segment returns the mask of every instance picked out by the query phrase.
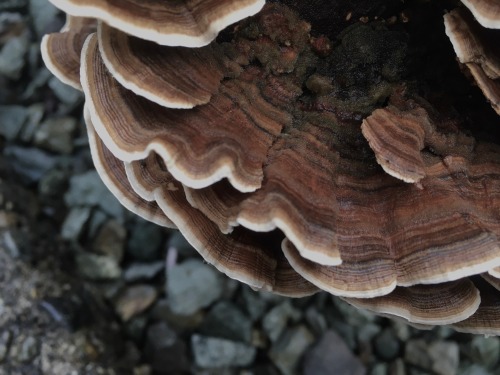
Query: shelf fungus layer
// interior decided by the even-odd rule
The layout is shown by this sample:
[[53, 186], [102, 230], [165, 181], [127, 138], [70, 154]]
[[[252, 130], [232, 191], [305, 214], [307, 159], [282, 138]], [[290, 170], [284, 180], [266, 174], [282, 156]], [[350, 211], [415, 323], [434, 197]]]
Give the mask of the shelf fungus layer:
[[[434, 2], [392, 2], [386, 7], [364, 2], [359, 7], [369, 13], [360, 21], [345, 15], [333, 27], [305, 4], [284, 0], [264, 5], [264, 1], [198, 0], [166, 2], [51, 0], [69, 14], [93, 15], [99, 19], [96, 34], [76, 23], [44, 40], [46, 64], [82, 87], [86, 102], [86, 117], [93, 158], [103, 181], [128, 209], [159, 224], [178, 228], [204, 258], [224, 273], [251, 286], [289, 296], [304, 296], [323, 290], [344, 298], [353, 305], [420, 325], [451, 325], [461, 331], [499, 334], [498, 278], [500, 266], [500, 127], [498, 99], [499, 55], [494, 42], [499, 30], [484, 30], [467, 9], [486, 27], [495, 28], [496, 7], [484, 1], [464, 1], [464, 6], [445, 15], [446, 35], [443, 31], [444, 5]], [[482, 91], [477, 90], [460, 70], [455, 57], [466, 66]], [[328, 14], [343, 10], [345, 5], [329, 2]], [[411, 18], [399, 20], [395, 15], [408, 10]], [[216, 39], [216, 34], [235, 21]]]

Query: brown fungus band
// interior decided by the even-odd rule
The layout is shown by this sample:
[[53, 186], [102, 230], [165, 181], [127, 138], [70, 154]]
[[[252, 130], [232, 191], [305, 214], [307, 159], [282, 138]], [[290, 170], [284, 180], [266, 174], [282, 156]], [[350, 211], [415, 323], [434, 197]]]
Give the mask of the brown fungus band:
[[[423, 325], [450, 325], [461, 331], [499, 334], [500, 297], [497, 282], [500, 271], [500, 121], [498, 111], [500, 58], [495, 41], [500, 36], [498, 4], [492, 1], [401, 2], [397, 1], [275, 1], [195, 0], [169, 2], [51, 0], [70, 16], [66, 28], [45, 38], [42, 46], [47, 66], [63, 81], [83, 89], [86, 101], [86, 116], [95, 166], [108, 186], [127, 208], [160, 225], [178, 228], [206, 260], [224, 273], [257, 288], [291, 296], [304, 296], [323, 289], [361, 308]], [[97, 20], [77, 19], [73, 15], [94, 16]]]

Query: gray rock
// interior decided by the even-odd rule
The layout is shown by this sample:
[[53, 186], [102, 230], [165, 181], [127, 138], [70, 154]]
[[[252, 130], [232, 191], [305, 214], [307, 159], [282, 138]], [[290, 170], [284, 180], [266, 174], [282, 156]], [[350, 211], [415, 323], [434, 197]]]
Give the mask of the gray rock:
[[127, 321], [131, 318], [142, 313], [154, 303], [157, 297], [157, 290], [152, 286], [145, 284], [143, 285], [136, 285], [128, 287], [121, 293], [115, 303], [115, 309], [118, 315], [121, 317], [122, 321]]
[[145, 330], [148, 324], [148, 317], [145, 315], [140, 315], [131, 318], [126, 321], [125, 328], [128, 337], [137, 342], [141, 342], [144, 336]]
[[76, 119], [69, 117], [62, 117], [60, 118], [50, 118], [43, 122], [36, 131], [34, 135], [34, 142], [37, 146], [56, 153], [69, 154], [73, 151], [74, 144], [73, 143], [73, 137], [77, 128], [77, 124]]
[[0, 363], [4, 361], [6, 359], [7, 355], [8, 354], [12, 339], [12, 335], [10, 331], [6, 330], [4, 330], [0, 335]]
[[462, 375], [490, 375], [492, 374], [483, 367], [477, 364], [472, 364], [461, 368], [459, 374]]
[[28, 33], [25, 32], [17, 37], [12, 37], [5, 43], [0, 51], [0, 75], [16, 80], [20, 78], [21, 72], [24, 67], [26, 60], [25, 58], [29, 48], [29, 40]]
[[387, 375], [388, 373], [388, 365], [385, 363], [377, 363], [377, 364], [373, 366], [371, 372], [370, 370], [370, 375]]
[[42, 176], [49, 170], [53, 168], [57, 162], [56, 158], [39, 149], [14, 146], [9, 146], [4, 148], [4, 153], [15, 171], [21, 176], [26, 183], [31, 183], [39, 181]]
[[[406, 367], [404, 361], [400, 358], [398, 358], [390, 364], [389, 370], [389, 374], [392, 375], [407, 375]], [[430, 375], [426, 372], [423, 372], [425, 373], [419, 375]]]
[[108, 217], [104, 212], [99, 209], [94, 209], [93, 211], [89, 222], [88, 235], [90, 238], [94, 238], [104, 222], [108, 219]]
[[78, 240], [80, 236], [83, 232], [85, 225], [88, 220], [90, 216], [91, 210], [89, 207], [76, 207], [71, 209], [69, 213], [66, 217], [63, 223], [61, 230], [61, 237], [66, 240]]
[[392, 326], [396, 336], [400, 341], [405, 342], [410, 339], [411, 335], [411, 327], [406, 323], [401, 320], [391, 320], [391, 326]]
[[333, 321], [331, 326], [344, 340], [351, 350], [357, 350], [356, 331], [356, 326], [351, 325], [342, 321]]
[[182, 315], [176, 314], [171, 310], [168, 299], [160, 299], [154, 306], [149, 314], [152, 320], [157, 321], [164, 321], [170, 324], [174, 327], [179, 331], [183, 332], [185, 331], [190, 332], [197, 328], [203, 322], [204, 318], [204, 312], [200, 311], [190, 315]]
[[374, 344], [375, 351], [378, 356], [382, 359], [388, 361], [394, 359], [398, 356], [400, 349], [400, 344], [397, 338], [392, 330], [386, 327], [375, 339]]
[[4, 136], [6, 140], [11, 141], [17, 138], [20, 133], [22, 128], [28, 117], [28, 113], [27, 108], [21, 106], [15, 105], [10, 106], [0, 106], [0, 136]]
[[30, 0], [29, 4], [30, 8], [30, 14], [37, 16], [33, 18], [34, 27], [38, 37], [41, 38], [45, 33], [57, 31], [50, 27], [55, 21], [57, 15], [59, 11], [51, 3], [44, 0]]
[[285, 375], [292, 375], [297, 373], [298, 364], [307, 348], [314, 342], [314, 338], [311, 332], [304, 326], [302, 325], [286, 330], [272, 346], [269, 352], [269, 356], [273, 362], [281, 371]]
[[86, 252], [79, 252], [76, 257], [76, 262], [77, 268], [80, 274], [85, 277], [92, 280], [110, 280], [119, 278], [121, 274], [121, 269], [115, 258], [107, 256], [94, 254]]
[[473, 360], [477, 363], [481, 364], [485, 367], [491, 369], [495, 368], [499, 360], [500, 350], [500, 337], [494, 337], [474, 336], [470, 344], [470, 355]]
[[346, 302], [334, 296], [332, 298], [335, 306], [342, 315], [343, 317], [343, 321], [352, 326], [356, 326], [357, 327], [370, 322], [374, 322], [377, 318], [376, 315], [366, 310], [358, 309], [350, 305]]
[[305, 354], [303, 366], [304, 368], [303, 375], [327, 375], [331, 374], [342, 375], [361, 375], [367, 372], [360, 360], [353, 354], [339, 335], [331, 330], [324, 333], [323, 337]]
[[101, 210], [118, 219], [121, 221], [123, 219], [124, 209], [118, 201], [102, 182], [97, 172], [92, 170], [81, 174], [71, 177], [69, 190], [64, 197], [66, 203], [69, 207], [81, 205], [82, 206], [99, 206]]
[[214, 368], [230, 366], [245, 366], [249, 365], [253, 362], [256, 355], [256, 349], [249, 345], [242, 343], [218, 338], [206, 337], [199, 335], [193, 335], [191, 338], [191, 345], [195, 360], [195, 364], [203, 368]]
[[408, 363], [426, 370], [432, 371], [436, 374], [441, 375], [453, 375], [457, 373], [459, 362], [459, 347], [457, 343], [449, 341], [437, 341], [430, 343], [428, 343], [420, 339], [408, 341], [405, 350], [405, 359]]
[[39, 342], [34, 336], [29, 336], [23, 340], [20, 344], [17, 353], [16, 359], [21, 362], [28, 362], [38, 355], [39, 351]]
[[274, 342], [278, 339], [283, 331], [287, 325], [289, 320], [296, 322], [300, 319], [301, 315], [300, 311], [299, 311], [292, 306], [290, 300], [286, 300], [286, 301], [277, 306], [273, 308], [263, 317], [262, 321], [262, 325], [263, 329], [266, 333], [270, 340]]
[[119, 264], [123, 258], [126, 236], [126, 229], [117, 221], [112, 219], [105, 222], [101, 227], [93, 242], [93, 250], [97, 253], [109, 256], [115, 259]]
[[63, 83], [55, 77], [53, 77], [49, 80], [48, 85], [54, 93], [59, 100], [63, 103], [70, 105], [74, 105], [78, 103], [83, 100], [83, 93], [68, 85]]
[[260, 298], [260, 294], [254, 291], [246, 285], [242, 285], [241, 291], [241, 295], [243, 299], [245, 311], [246, 311], [252, 321], [257, 321], [264, 313], [266, 309], [267, 305], [266, 301]]
[[206, 336], [223, 338], [235, 341], [241, 341], [249, 343], [252, 337], [252, 323], [248, 317], [243, 314], [243, 312], [230, 302], [226, 301], [220, 301], [211, 308], [200, 328], [200, 333]]
[[204, 307], [208, 306], [220, 297], [223, 291], [223, 282], [222, 275], [211, 266], [206, 264], [199, 260], [195, 259], [190, 259], [180, 264], [176, 265], [171, 269], [167, 271], [167, 293], [171, 309], [174, 313], [182, 315], [189, 315], [194, 313]]
[[31, 142], [38, 127], [43, 117], [45, 110], [43, 103], [35, 103], [30, 106], [26, 109], [27, 117], [26, 121], [21, 131], [20, 135], [20, 139], [24, 142]]
[[434, 342], [429, 346], [429, 354], [432, 360], [432, 366], [431, 370], [440, 375], [454, 375], [457, 373], [459, 362], [459, 347], [456, 342], [448, 341], [440, 341]]
[[177, 335], [164, 321], [151, 325], [148, 329], [144, 354], [148, 363], [150, 364], [152, 369], [157, 371], [161, 374], [165, 373], [166, 369], [173, 374], [186, 372], [189, 368], [189, 362], [187, 356], [187, 349], [185, 343], [177, 337]]
[[327, 329], [327, 323], [325, 318], [316, 308], [311, 306], [311, 307], [307, 308], [305, 316], [307, 322], [309, 326], [313, 331], [315, 335], [319, 335], [326, 331]]
[[129, 241], [128, 240], [127, 252], [133, 257], [138, 260], [145, 261], [158, 260], [159, 250], [163, 240], [163, 229], [157, 225], [147, 222], [143, 220], [139, 220], [136, 225], [132, 228]]
[[360, 327], [359, 328], [357, 334], [358, 341], [362, 343], [367, 343], [371, 342], [373, 338], [379, 334], [382, 328], [378, 325], [373, 323], [369, 323]]
[[59, 200], [64, 193], [66, 189], [68, 177], [66, 173], [58, 169], [50, 169], [47, 173], [43, 175], [39, 182], [38, 186], [38, 190], [41, 196], [45, 198], [56, 198]]
[[0, 4], [0, 11], [22, 8], [26, 6], [27, 4], [27, 0], [3, 0]]
[[160, 273], [164, 269], [165, 265], [164, 261], [156, 261], [158, 262], [138, 263], [132, 263], [124, 272], [124, 279], [128, 282], [132, 282], [140, 280], [148, 280], [152, 279]]

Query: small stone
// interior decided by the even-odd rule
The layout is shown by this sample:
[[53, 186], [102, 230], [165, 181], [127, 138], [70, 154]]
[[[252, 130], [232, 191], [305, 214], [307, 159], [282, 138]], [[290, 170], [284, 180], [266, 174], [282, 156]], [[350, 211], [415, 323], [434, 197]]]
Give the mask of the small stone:
[[500, 350], [500, 338], [494, 337], [474, 336], [470, 344], [470, 355], [474, 362], [481, 364], [487, 368], [491, 369], [495, 368], [499, 360]]
[[128, 282], [132, 282], [140, 280], [151, 280], [156, 276], [164, 269], [165, 265], [164, 261], [156, 261], [158, 262], [140, 263], [133, 263], [125, 270], [124, 275], [124, 279]]
[[125, 329], [128, 337], [137, 342], [141, 342], [144, 336], [144, 332], [147, 326], [148, 322], [148, 318], [144, 315], [140, 315], [131, 318], [126, 321]]
[[24, 124], [28, 117], [28, 113], [27, 108], [21, 106], [15, 105], [10, 106], [0, 106], [0, 136], [3, 136], [6, 140], [11, 141], [17, 138]]
[[411, 331], [410, 326], [406, 323], [402, 321], [398, 320], [391, 320], [391, 324], [395, 333], [396, 337], [401, 341], [404, 342], [408, 341], [411, 337]]
[[321, 334], [327, 330], [327, 323], [325, 318], [316, 308], [311, 306], [311, 307], [307, 308], [305, 316], [307, 322], [309, 326], [317, 336]]
[[208, 306], [220, 297], [223, 291], [223, 280], [221, 274], [211, 266], [208, 265], [197, 259], [187, 259], [189, 260], [175, 266], [171, 269], [167, 271], [167, 293], [171, 309], [174, 313], [182, 315], [189, 315], [194, 313], [200, 309]]
[[119, 264], [123, 258], [126, 236], [126, 230], [117, 220], [107, 220], [101, 227], [93, 242], [93, 250], [97, 253], [109, 256], [115, 259]]
[[51, 32], [55, 32], [56, 30], [50, 27], [55, 20], [59, 10], [50, 3], [44, 0], [30, 0], [29, 4], [30, 8], [29, 10], [31, 15], [36, 15], [33, 19], [34, 27], [38, 37], [40, 38], [46, 33]]
[[69, 213], [66, 217], [62, 225], [61, 232], [61, 237], [66, 240], [70, 240], [77, 241], [83, 232], [84, 227], [90, 216], [91, 210], [89, 207], [76, 207], [71, 209]]
[[373, 323], [369, 323], [365, 325], [360, 327], [357, 334], [358, 341], [362, 343], [367, 343], [371, 342], [373, 338], [379, 334], [382, 328], [378, 325]]
[[373, 366], [371, 371], [370, 374], [371, 375], [387, 375], [388, 373], [388, 365], [385, 363], [377, 363], [377, 364]]
[[314, 342], [314, 338], [310, 331], [305, 326], [302, 325], [286, 330], [272, 346], [269, 352], [269, 356], [273, 362], [281, 371], [285, 375], [292, 375], [297, 373], [298, 364], [307, 348]]
[[292, 306], [290, 301], [286, 299], [286, 301], [277, 306], [272, 309], [263, 317], [262, 321], [262, 325], [263, 329], [266, 333], [270, 340], [274, 342], [279, 338], [284, 329], [287, 325], [289, 320], [296, 321], [300, 320], [301, 313]]
[[26, 60], [25, 58], [29, 48], [29, 38], [26, 32], [18, 36], [9, 38], [0, 51], [0, 74], [11, 79], [16, 80], [20, 78], [22, 70], [25, 66]]
[[[389, 370], [389, 374], [392, 375], [407, 375], [406, 367], [404, 361], [400, 358], [398, 358], [390, 364]], [[420, 375], [428, 375], [427, 371], [426, 373]]]
[[189, 370], [189, 363], [187, 357], [187, 349], [185, 343], [177, 337], [177, 334], [164, 322], [159, 322], [152, 325], [148, 328], [144, 353], [147, 361], [153, 370], [163, 373], [167, 368], [170, 373], [180, 373]]
[[490, 375], [492, 374], [483, 367], [477, 364], [473, 364], [460, 369], [460, 375]]
[[457, 373], [459, 362], [459, 347], [456, 342], [448, 341], [438, 341], [440, 342], [435, 342], [429, 345], [429, 354], [432, 360], [432, 366], [431, 370], [440, 375], [454, 375]]
[[340, 336], [330, 329], [322, 337], [306, 354], [304, 358], [304, 375], [327, 375], [331, 374], [342, 375], [364, 375], [366, 371], [362, 363], [350, 350]]
[[212, 307], [206, 316], [199, 332], [207, 336], [223, 338], [235, 341], [241, 341], [249, 343], [252, 337], [252, 323], [249, 318], [244, 315], [237, 307], [230, 302], [226, 301], [220, 301]]
[[74, 144], [73, 143], [73, 137], [77, 128], [77, 124], [76, 119], [69, 117], [61, 117], [59, 118], [50, 118], [42, 123], [35, 132], [34, 137], [34, 142], [37, 146], [56, 153], [69, 154], [73, 151]]
[[201, 311], [197, 311], [196, 313], [189, 315], [181, 315], [173, 313], [170, 307], [168, 299], [160, 299], [154, 306], [151, 310], [149, 315], [152, 320], [157, 320], [164, 321], [171, 324], [177, 330], [182, 332], [186, 331], [190, 332], [197, 328], [203, 322], [204, 318], [204, 313]]
[[407, 363], [426, 369], [432, 368], [432, 361], [428, 354], [428, 343], [421, 339], [412, 339], [407, 342], [405, 348], [405, 354], [404, 358]]
[[267, 304], [264, 300], [260, 298], [260, 294], [254, 291], [246, 285], [242, 285], [241, 294], [244, 304], [245, 309], [249, 316], [252, 321], [257, 321], [264, 313], [266, 309]]
[[28, 183], [38, 182], [43, 175], [55, 166], [56, 160], [54, 156], [52, 156], [45, 152], [36, 148], [30, 148], [15, 146], [9, 146], [4, 148], [4, 154], [8, 159], [15, 172], [21, 176], [24, 182]]
[[26, 122], [25, 122], [20, 134], [20, 139], [24, 142], [31, 142], [38, 127], [43, 117], [45, 112], [45, 108], [43, 103], [35, 103], [30, 106], [26, 109], [27, 117]]
[[90, 238], [94, 238], [97, 234], [98, 231], [106, 220], [108, 219], [108, 216], [102, 211], [98, 209], [94, 209], [93, 211], [89, 222], [88, 235]]
[[12, 340], [12, 336], [10, 332], [11, 331], [4, 330], [0, 335], [0, 363], [4, 361], [6, 358], [9, 351], [10, 345]]
[[56, 198], [59, 200], [66, 190], [67, 182], [68, 177], [66, 173], [60, 170], [56, 169], [50, 169], [47, 173], [43, 175], [39, 182], [38, 186], [38, 190], [41, 195], [46, 198]]
[[135, 285], [125, 289], [118, 298], [115, 304], [115, 308], [122, 321], [127, 321], [131, 318], [143, 312], [153, 304], [157, 297], [157, 292], [155, 288], [149, 285]]
[[118, 219], [123, 219], [124, 209], [118, 201], [102, 182], [96, 171], [91, 170], [87, 172], [77, 175], [71, 177], [69, 191], [63, 196], [68, 207], [77, 206], [99, 206], [101, 210]]
[[39, 342], [35, 337], [29, 336], [21, 342], [20, 346], [17, 353], [17, 360], [21, 362], [26, 362], [30, 361], [38, 355], [39, 351]]
[[256, 349], [249, 345], [224, 339], [201, 336], [202, 335], [193, 335], [191, 338], [191, 344], [196, 364], [203, 368], [214, 368], [230, 366], [248, 366], [254, 361], [256, 354]]
[[79, 101], [83, 100], [83, 93], [70, 86], [61, 82], [57, 77], [53, 77], [49, 80], [48, 85], [57, 97], [61, 102], [66, 104], [73, 105], [79, 102]]
[[387, 361], [394, 359], [398, 356], [400, 349], [400, 344], [398, 340], [391, 329], [384, 329], [375, 339], [374, 343], [375, 351], [380, 358]]
[[76, 257], [76, 262], [77, 268], [81, 275], [92, 280], [107, 280], [119, 278], [121, 274], [121, 269], [115, 258], [107, 256], [94, 254], [86, 252], [79, 252]]
[[132, 228], [129, 241], [128, 242], [127, 252], [133, 257], [138, 260], [145, 261], [150, 261], [158, 259], [159, 254], [159, 250], [163, 240], [163, 229], [157, 225], [147, 222], [143, 220], [139, 220], [136, 225]]

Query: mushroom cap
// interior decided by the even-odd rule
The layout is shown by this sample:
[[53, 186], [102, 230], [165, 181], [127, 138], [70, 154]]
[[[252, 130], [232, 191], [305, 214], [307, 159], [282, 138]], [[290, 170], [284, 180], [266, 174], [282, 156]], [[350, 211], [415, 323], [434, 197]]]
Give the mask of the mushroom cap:
[[82, 89], [80, 82], [80, 62], [81, 50], [88, 35], [96, 31], [97, 24], [95, 19], [70, 16], [68, 15], [65, 24], [59, 33], [47, 34], [42, 38], [41, 47], [41, 52], [43, 60], [48, 69], [60, 80], [64, 83], [72, 87], [81, 91]]
[[[224, 73], [221, 66], [218, 70], [218, 64], [216, 52], [212, 47], [204, 47], [193, 50], [182, 47], [170, 48], [167, 55], [155, 43], [146, 41], [128, 35], [100, 22], [97, 30], [100, 54], [109, 72], [122, 86], [145, 98], [162, 106], [172, 108], [191, 108], [197, 105], [208, 103], [213, 94], [217, 92]], [[207, 64], [212, 68], [209, 75], [202, 74], [206, 69]], [[179, 66], [185, 66], [184, 70], [179, 73]]]
[[461, 0], [464, 5], [471, 11], [474, 16], [481, 24], [483, 26], [487, 28], [498, 29], [500, 28], [500, 4], [495, 0]]
[[[497, 42], [500, 37], [500, 30], [488, 30], [480, 27], [473, 18], [471, 14], [462, 9], [456, 9], [444, 15], [446, 33], [452, 42], [455, 51], [460, 62], [467, 66], [477, 84], [496, 112], [500, 115], [500, 44]], [[497, 28], [500, 27], [500, 5], [496, 4], [497, 12], [496, 16], [498, 24]], [[483, 1], [477, 1], [477, 3], [483, 3]]]
[[209, 44], [221, 30], [238, 21], [259, 12], [265, 4], [265, 0], [192, 0], [174, 1], [152, 0], [145, 1], [137, 0], [49, 0], [57, 7], [70, 15], [81, 17], [90, 17], [102, 20], [111, 26], [142, 39], [152, 41], [162, 45], [194, 47], [199, 47]]

